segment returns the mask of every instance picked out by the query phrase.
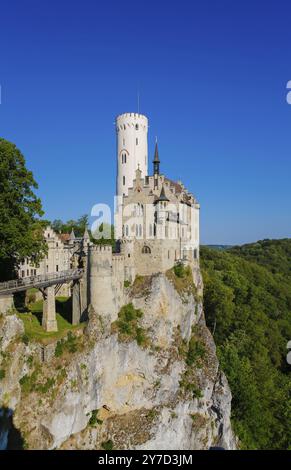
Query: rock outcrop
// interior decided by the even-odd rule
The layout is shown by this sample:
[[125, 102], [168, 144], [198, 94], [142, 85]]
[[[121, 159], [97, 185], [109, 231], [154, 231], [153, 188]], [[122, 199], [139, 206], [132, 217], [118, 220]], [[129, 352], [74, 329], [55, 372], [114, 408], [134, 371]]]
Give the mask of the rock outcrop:
[[[37, 347], [17, 339], [23, 332], [16, 314], [2, 318], [0, 347], [2, 352], [0, 369], [5, 369], [5, 374], [0, 383], [0, 396], [3, 406], [13, 410], [13, 424], [21, 433], [27, 447], [37, 449], [97, 449], [104, 448], [131, 449], [207, 449], [217, 446], [232, 450], [236, 445], [230, 422], [231, 394], [226, 378], [220, 369], [212, 337], [205, 324], [201, 297], [197, 288], [201, 280], [196, 272], [196, 288], [193, 282], [182, 282], [171, 272], [137, 279], [133, 286], [127, 289], [126, 304], [119, 317], [113, 324], [107, 323], [90, 307], [89, 322], [82, 337], [74, 339], [70, 338], [59, 346], [54, 357], [47, 362], [40, 362], [37, 353]], [[4, 362], [7, 349], [10, 355]]]

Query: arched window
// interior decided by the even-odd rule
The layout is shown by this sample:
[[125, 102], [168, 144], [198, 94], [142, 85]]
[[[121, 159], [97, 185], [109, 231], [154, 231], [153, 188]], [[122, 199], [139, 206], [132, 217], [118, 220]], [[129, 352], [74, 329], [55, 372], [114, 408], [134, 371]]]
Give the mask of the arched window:
[[136, 130], [140, 129], [139, 128], [138, 124], [136, 124], [135, 127]]
[[129, 229], [128, 225], [126, 225], [125, 232], [126, 236], [129, 236]]
[[142, 226], [140, 223], [139, 228], [139, 235], [141, 238], [142, 234]]
[[170, 250], [168, 250], [168, 259], [170, 259]]
[[138, 226], [137, 223], [135, 228], [136, 230], [136, 237], [138, 237]]
[[193, 255], [195, 260], [196, 258], [197, 260], [197, 256], [198, 254], [197, 249], [194, 249]]
[[143, 245], [142, 252], [144, 254], [150, 254], [151, 252], [151, 251], [150, 247], [149, 247], [145, 245], [144, 247]]

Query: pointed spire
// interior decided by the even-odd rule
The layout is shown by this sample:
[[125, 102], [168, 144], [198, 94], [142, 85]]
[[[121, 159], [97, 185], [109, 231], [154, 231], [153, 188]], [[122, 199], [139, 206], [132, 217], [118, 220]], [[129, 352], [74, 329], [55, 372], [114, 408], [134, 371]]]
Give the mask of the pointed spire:
[[73, 228], [72, 229], [70, 235], [70, 240], [75, 240], [75, 236]]
[[156, 138], [155, 149], [154, 158], [153, 162], [156, 163], [160, 163], [158, 149], [157, 136]]
[[159, 202], [169, 202], [169, 200], [166, 195], [165, 192], [165, 190], [164, 185], [163, 185], [161, 190], [159, 198], [155, 200], [155, 204]]
[[[154, 175], [159, 175], [160, 171], [159, 167], [160, 163], [158, 149], [157, 139], [156, 137], [155, 151], [153, 163], [153, 171]], [[155, 180], [155, 187], [157, 187], [157, 177]]]
[[84, 241], [86, 240], [90, 240], [90, 238], [87, 226], [86, 227], [83, 235], [83, 239]]
[[166, 196], [164, 186], [163, 184], [161, 191], [159, 199], [161, 201], [169, 201], [169, 200]]

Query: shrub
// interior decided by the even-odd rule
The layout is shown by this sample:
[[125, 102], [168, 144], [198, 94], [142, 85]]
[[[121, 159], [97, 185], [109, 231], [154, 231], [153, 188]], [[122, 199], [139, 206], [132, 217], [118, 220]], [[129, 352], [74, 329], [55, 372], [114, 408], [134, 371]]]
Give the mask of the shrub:
[[130, 281], [126, 280], [124, 282], [124, 287], [126, 288], [130, 287], [131, 284]]
[[195, 363], [200, 359], [203, 359], [205, 355], [205, 346], [199, 341], [194, 337], [192, 335], [192, 337], [189, 342], [189, 345], [186, 360], [186, 365], [191, 366]]
[[28, 345], [29, 341], [29, 337], [25, 334], [23, 334], [21, 338], [22, 342], [26, 345]]
[[76, 336], [73, 335], [72, 332], [69, 332], [67, 338], [68, 339], [62, 339], [58, 341], [55, 349], [55, 356], [58, 357], [62, 356], [62, 355], [66, 350], [70, 353], [75, 353], [78, 349], [77, 340]]
[[0, 380], [2, 380], [5, 376], [5, 370], [4, 369], [0, 369]]
[[112, 450], [113, 448], [113, 442], [112, 440], [108, 440], [106, 441], [105, 441], [101, 443], [101, 447], [105, 450]]
[[98, 414], [99, 410], [97, 409], [95, 410], [93, 410], [91, 416], [89, 420], [89, 425], [93, 427], [97, 424], [101, 425], [103, 422], [102, 420], [98, 418]]
[[126, 341], [131, 339], [135, 339], [140, 346], [146, 346], [148, 342], [146, 332], [143, 328], [139, 326], [139, 319], [143, 316], [143, 312], [139, 309], [135, 309], [131, 303], [122, 307], [118, 315], [118, 319], [112, 325], [112, 331], [118, 331], [119, 335], [119, 339], [122, 341]]
[[63, 354], [64, 350], [64, 342], [65, 341], [62, 340], [58, 341], [55, 349], [55, 355], [56, 357], [60, 357]]
[[177, 263], [174, 267], [174, 272], [177, 277], [181, 278], [185, 277], [185, 269], [183, 264], [181, 263]]

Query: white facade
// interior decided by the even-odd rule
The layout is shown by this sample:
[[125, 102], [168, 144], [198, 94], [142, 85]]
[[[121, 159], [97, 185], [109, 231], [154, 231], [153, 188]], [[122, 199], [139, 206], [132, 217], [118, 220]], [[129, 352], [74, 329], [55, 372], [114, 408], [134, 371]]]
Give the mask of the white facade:
[[[157, 145], [155, 151], [153, 172], [152, 176], [148, 176], [148, 146], [147, 142], [148, 120], [145, 116], [133, 113], [126, 113], [117, 117], [116, 123], [117, 141], [117, 197], [115, 203], [115, 239], [124, 240], [164, 240], [167, 247], [167, 252], [175, 251], [175, 259], [185, 257], [187, 252], [193, 253], [193, 259], [199, 259], [199, 204], [194, 195], [187, 190], [181, 182], [171, 181], [159, 172], [160, 163]], [[157, 246], [163, 247], [158, 242]]]
[[128, 188], [132, 187], [135, 176], [136, 169], [139, 168], [141, 171], [142, 178], [148, 175], [148, 143], [147, 139], [148, 129], [148, 120], [146, 116], [136, 113], [124, 113], [116, 118], [117, 152], [117, 186], [116, 190], [117, 196], [127, 196], [128, 192]]
[[38, 265], [34, 265], [28, 257], [20, 265], [18, 271], [18, 277], [22, 278], [30, 276], [38, 275], [69, 270], [71, 267], [71, 260], [72, 256], [71, 251], [72, 245], [63, 242], [61, 235], [57, 234], [49, 225], [44, 231], [44, 238], [48, 246], [48, 251], [45, 258], [41, 259]]

